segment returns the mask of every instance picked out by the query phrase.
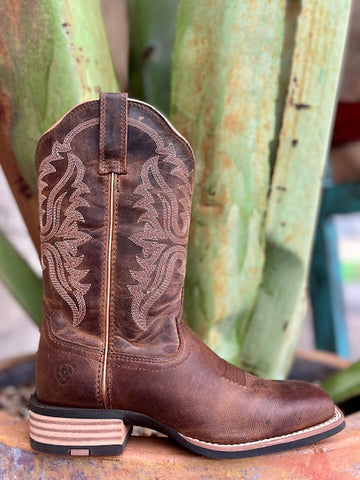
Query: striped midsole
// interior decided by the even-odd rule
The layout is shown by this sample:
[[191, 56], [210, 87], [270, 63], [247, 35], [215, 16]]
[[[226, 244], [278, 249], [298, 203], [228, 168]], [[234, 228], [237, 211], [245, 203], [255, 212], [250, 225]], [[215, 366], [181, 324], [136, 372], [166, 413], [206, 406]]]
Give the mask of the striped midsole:
[[128, 433], [130, 427], [125, 425], [121, 419], [83, 419], [50, 417], [30, 412], [30, 435], [32, 439], [38, 442], [53, 445], [87, 446], [104, 445], [122, 445]]

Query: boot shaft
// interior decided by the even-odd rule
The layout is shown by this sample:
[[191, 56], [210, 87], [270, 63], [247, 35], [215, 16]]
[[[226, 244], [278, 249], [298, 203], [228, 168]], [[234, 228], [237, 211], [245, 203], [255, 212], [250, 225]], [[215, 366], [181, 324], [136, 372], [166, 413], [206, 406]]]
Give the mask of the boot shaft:
[[155, 357], [171, 354], [178, 350], [179, 340], [177, 324], [182, 314], [182, 298], [194, 171], [194, 160], [190, 146], [162, 116], [148, 105], [127, 98], [125, 94], [102, 94], [100, 101], [91, 101], [75, 107], [40, 139], [35, 160], [39, 178], [39, 192], [42, 266], [44, 291], [43, 316], [53, 334], [60, 340], [101, 350], [106, 356], [109, 351]]

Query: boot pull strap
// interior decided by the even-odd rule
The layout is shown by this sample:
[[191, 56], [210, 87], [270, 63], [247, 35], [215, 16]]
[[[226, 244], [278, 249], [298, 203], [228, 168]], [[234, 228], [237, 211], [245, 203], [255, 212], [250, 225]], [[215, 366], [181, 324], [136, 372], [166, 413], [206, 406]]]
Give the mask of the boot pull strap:
[[111, 173], [126, 174], [127, 138], [127, 93], [100, 93], [100, 120], [99, 143], [99, 168], [98, 170], [100, 175]]

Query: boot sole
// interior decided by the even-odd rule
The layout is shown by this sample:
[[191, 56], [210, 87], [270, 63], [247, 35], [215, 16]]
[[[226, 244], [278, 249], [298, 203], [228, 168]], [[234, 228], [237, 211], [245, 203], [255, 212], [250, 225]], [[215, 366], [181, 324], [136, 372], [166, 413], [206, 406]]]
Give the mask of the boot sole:
[[344, 416], [337, 408], [333, 417], [326, 422], [286, 435], [246, 443], [226, 445], [206, 442], [183, 435], [164, 424], [143, 414], [122, 410], [78, 409], [57, 407], [41, 404], [34, 394], [30, 400], [30, 444], [33, 449], [41, 452], [62, 455], [84, 456], [93, 455], [117, 455], [122, 453], [131, 434], [133, 425], [151, 428], [164, 434], [185, 448], [195, 453], [211, 458], [242, 458], [283, 451], [317, 442], [340, 432], [345, 426]]

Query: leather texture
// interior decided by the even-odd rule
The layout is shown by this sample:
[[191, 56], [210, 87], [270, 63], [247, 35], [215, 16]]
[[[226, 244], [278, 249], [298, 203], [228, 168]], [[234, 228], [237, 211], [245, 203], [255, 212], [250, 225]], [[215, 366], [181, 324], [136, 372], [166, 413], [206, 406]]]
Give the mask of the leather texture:
[[183, 290], [192, 193], [194, 180], [194, 158], [190, 146], [158, 112], [144, 103], [129, 99], [123, 94], [106, 94], [98, 101], [87, 102], [76, 107], [40, 139], [36, 155], [36, 167], [38, 172], [44, 294], [43, 319], [36, 371], [36, 395], [41, 402], [64, 407], [123, 409], [145, 414], [173, 428], [181, 434], [207, 442], [226, 444], [249, 442], [288, 434], [326, 421], [334, 415], [334, 406], [330, 398], [318, 387], [302, 382], [261, 380], [227, 363], [206, 347], [182, 321]]
[[101, 93], [99, 101], [100, 105], [99, 119], [100, 123], [99, 132], [99, 174], [107, 174], [113, 172], [119, 174], [126, 174], [127, 142], [127, 94], [120, 95], [112, 93]]

